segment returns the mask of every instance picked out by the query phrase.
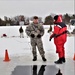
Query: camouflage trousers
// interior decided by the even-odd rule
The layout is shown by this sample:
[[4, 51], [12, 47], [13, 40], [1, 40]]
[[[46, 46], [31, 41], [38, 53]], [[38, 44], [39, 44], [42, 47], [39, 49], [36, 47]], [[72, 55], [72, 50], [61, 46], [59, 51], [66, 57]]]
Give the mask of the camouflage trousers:
[[45, 52], [43, 48], [43, 44], [41, 38], [40, 39], [36, 38], [37, 39], [31, 39], [31, 43], [32, 49], [33, 57], [36, 56], [37, 56], [37, 52], [36, 47], [37, 47], [39, 52], [41, 56], [42, 57], [46, 57], [44, 56]]

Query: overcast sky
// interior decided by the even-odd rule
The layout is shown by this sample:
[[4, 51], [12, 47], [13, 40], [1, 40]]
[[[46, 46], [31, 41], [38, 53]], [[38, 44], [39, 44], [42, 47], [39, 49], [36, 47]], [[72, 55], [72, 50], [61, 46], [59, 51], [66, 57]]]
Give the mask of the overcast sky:
[[41, 16], [39, 17], [44, 17], [48, 15], [50, 15], [50, 13], [61, 14], [69, 13], [70, 14], [74, 14], [74, 0], [0, 0], [0, 17], [7, 16], [12, 17], [18, 15], [24, 15], [30, 17], [34, 15]]

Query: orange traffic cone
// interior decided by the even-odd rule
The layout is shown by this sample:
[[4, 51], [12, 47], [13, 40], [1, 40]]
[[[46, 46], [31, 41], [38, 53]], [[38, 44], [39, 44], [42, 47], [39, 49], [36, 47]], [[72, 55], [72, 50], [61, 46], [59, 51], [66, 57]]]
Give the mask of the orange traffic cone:
[[9, 62], [10, 61], [9, 57], [8, 52], [9, 51], [5, 50], [5, 59], [2, 61]]
[[73, 60], [75, 60], [75, 54], [74, 52], [74, 56]]

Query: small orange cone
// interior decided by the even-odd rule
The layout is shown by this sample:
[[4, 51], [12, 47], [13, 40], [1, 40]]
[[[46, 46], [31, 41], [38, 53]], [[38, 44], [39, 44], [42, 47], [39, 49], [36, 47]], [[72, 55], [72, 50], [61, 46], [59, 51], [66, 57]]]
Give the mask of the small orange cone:
[[8, 52], [9, 51], [5, 50], [5, 59], [2, 61], [9, 62], [10, 61], [9, 57]]
[[74, 56], [73, 60], [75, 60], [75, 54], [74, 52]]

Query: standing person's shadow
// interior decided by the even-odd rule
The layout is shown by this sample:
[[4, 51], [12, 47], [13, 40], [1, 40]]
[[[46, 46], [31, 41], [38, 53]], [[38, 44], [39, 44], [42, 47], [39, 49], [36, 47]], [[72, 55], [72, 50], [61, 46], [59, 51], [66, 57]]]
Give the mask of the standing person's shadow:
[[45, 67], [47, 65], [42, 65], [38, 73], [38, 74], [37, 73], [37, 65], [33, 65], [33, 75], [38, 75], [44, 75]]
[[63, 75], [60, 70], [61, 69], [59, 69], [57, 74], [55, 75]]

